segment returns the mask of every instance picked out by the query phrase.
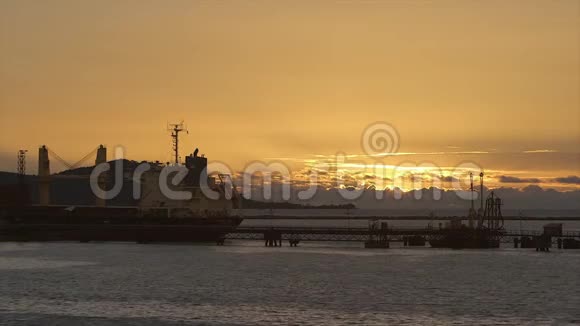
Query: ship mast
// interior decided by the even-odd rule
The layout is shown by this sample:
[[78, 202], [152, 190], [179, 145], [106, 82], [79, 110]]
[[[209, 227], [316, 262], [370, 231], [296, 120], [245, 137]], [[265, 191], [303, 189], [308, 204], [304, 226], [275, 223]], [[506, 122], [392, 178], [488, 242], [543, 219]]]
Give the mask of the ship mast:
[[180, 164], [179, 163], [179, 133], [183, 131], [188, 132], [187, 128], [184, 125], [183, 121], [179, 122], [181, 123], [175, 124], [168, 124], [168, 131], [171, 131], [172, 143], [173, 147], [172, 147], [174, 154], [174, 160], [176, 165]]

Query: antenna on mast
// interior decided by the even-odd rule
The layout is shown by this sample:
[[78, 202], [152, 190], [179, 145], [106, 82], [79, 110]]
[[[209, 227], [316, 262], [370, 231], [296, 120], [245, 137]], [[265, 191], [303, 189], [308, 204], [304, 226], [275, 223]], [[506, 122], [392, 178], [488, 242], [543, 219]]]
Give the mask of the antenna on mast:
[[168, 131], [171, 131], [171, 133], [173, 148], [175, 159], [175, 165], [179, 164], [179, 133], [183, 131], [188, 132], [187, 128], [184, 126], [184, 122], [182, 120], [180, 123], [176, 124], [168, 124]]

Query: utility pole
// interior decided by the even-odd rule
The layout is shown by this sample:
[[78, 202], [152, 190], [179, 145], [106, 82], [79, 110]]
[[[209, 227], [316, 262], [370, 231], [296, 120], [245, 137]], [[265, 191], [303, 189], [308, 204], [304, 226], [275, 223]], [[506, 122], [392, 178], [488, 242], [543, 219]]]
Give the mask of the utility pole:
[[188, 132], [187, 128], [183, 126], [185, 125], [184, 124], [182, 120], [179, 124], [169, 124], [168, 127], [168, 131], [171, 131], [171, 134], [173, 146], [175, 164], [178, 165], [179, 163], [179, 133], [183, 131]]
[[474, 192], [473, 177], [473, 173], [469, 173], [470, 178], [470, 182], [471, 202], [471, 207], [469, 212], [469, 216], [468, 225], [470, 229], [474, 229], [474, 218], [476, 217], [477, 213], [475, 212], [474, 205]]
[[484, 195], [483, 184], [483, 179], [484, 175], [483, 170], [480, 174], [480, 198], [481, 202], [480, 206], [480, 210], [483, 211], [483, 199]]
[[474, 194], [473, 177], [473, 173], [471, 172], [469, 173], [470, 177], [470, 182], [471, 200], [471, 211], [474, 211]]

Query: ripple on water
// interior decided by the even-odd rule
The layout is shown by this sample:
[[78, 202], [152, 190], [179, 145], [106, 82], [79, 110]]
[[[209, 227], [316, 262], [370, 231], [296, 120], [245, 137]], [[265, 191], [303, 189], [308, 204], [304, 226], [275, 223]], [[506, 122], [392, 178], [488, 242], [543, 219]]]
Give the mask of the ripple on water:
[[228, 246], [181, 246], [165, 245], [52, 243], [26, 247], [35, 249], [0, 253], [0, 325], [163, 325], [382, 325], [386, 324], [409, 325], [424, 324], [443, 325], [458, 324], [462, 325], [571, 324], [580, 319], [580, 280], [577, 273], [580, 267], [580, 252], [563, 250], [550, 253], [538, 253], [533, 250], [459, 250], [409, 249], [367, 250], [342, 246], [301, 244], [298, 248], [264, 248], [257, 243]]
[[97, 263], [92, 262], [78, 261], [72, 261], [56, 260], [37, 258], [29, 258], [7, 257], [0, 257], [0, 270], [17, 270], [30, 269], [34, 270], [43, 269], [64, 268], [67, 267], [84, 266], [93, 265]]
[[[509, 316], [462, 316], [452, 317], [443, 315], [419, 313], [407, 314], [403, 312], [395, 314], [382, 312], [360, 312], [356, 313], [343, 311], [339, 312], [312, 308], [276, 307], [272, 306], [241, 304], [234, 306], [171, 304], [156, 301], [142, 302], [135, 302], [130, 304], [103, 301], [99, 302], [66, 302], [56, 305], [47, 301], [29, 301], [21, 300], [11, 302], [2, 308], [4, 314], [11, 313], [21, 316], [21, 320], [28, 319], [20, 313], [24, 307], [31, 316], [42, 316], [46, 320], [68, 319], [72, 321], [82, 318], [91, 320], [90, 325], [108, 325], [105, 321], [141, 320], [140, 324], [148, 325], [148, 321], [155, 321], [156, 325], [171, 325], [175, 323], [193, 325], [319, 325], [383, 325], [387, 324], [408, 325], [428, 324], [435, 325], [546, 325], [554, 322], [548, 319], [538, 319], [532, 320], [524, 318]], [[106, 318], [106, 320], [100, 320], [94, 318]]]

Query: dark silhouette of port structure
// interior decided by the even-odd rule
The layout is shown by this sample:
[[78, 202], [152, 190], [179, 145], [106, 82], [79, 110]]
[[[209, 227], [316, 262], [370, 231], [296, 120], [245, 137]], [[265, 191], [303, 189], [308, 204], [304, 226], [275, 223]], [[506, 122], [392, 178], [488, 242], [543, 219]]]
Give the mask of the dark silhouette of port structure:
[[[258, 226], [239, 226], [233, 231], [226, 234], [224, 240], [248, 240], [263, 241], [266, 247], [281, 247], [284, 241], [287, 241], [290, 247], [296, 247], [302, 241], [356, 242], [364, 243], [366, 248], [388, 248], [390, 242], [400, 242], [409, 247], [425, 246], [429, 238], [445, 234], [446, 229], [429, 227], [423, 228], [410, 228], [388, 227], [384, 223], [379, 228], [372, 226], [367, 228], [363, 227], [349, 228], [341, 227], [280, 227]], [[542, 231], [534, 230], [505, 230], [499, 235], [502, 243], [507, 244], [513, 243], [514, 248], [534, 248], [538, 251], [548, 251], [554, 244], [560, 249], [580, 249], [580, 231], [562, 231], [560, 223], [549, 223]]]
[[[444, 228], [393, 228], [384, 223], [378, 217], [366, 228], [336, 228], [290, 227], [232, 227], [216, 240], [218, 245], [223, 245], [227, 239], [261, 240], [268, 247], [280, 247], [285, 240], [293, 247], [298, 246], [301, 241], [352, 241], [363, 242], [367, 248], [389, 248], [389, 243], [399, 241], [406, 246], [425, 246], [428, 239], [439, 236], [445, 236], [449, 230]], [[553, 244], [557, 244], [558, 248], [567, 249], [580, 249], [580, 232], [563, 232], [561, 224], [552, 223], [545, 226], [543, 231], [501, 230], [491, 230], [498, 233], [491, 235], [504, 242], [512, 242], [515, 248], [535, 248], [539, 251], [549, 251]], [[187, 157], [185, 164], [191, 172], [186, 177], [188, 183], [197, 184], [203, 179], [207, 177], [204, 170], [207, 165], [207, 158], [198, 156], [197, 148], [193, 154]], [[2, 199], [7, 205], [26, 206], [30, 203], [19, 199], [29, 198], [25, 191], [24, 176], [24, 169], [19, 175], [20, 182], [7, 188]], [[57, 223], [49, 225], [39, 224], [33, 226], [15, 225], [2, 225], [0, 239], [4, 237], [9, 239], [10, 235], [22, 233], [20, 229], [39, 233], [50, 228], [63, 228]], [[116, 224], [97, 224], [89, 226], [103, 233], [119, 231], [128, 226], [120, 222]], [[144, 225], [133, 225], [137, 240], [140, 233], [146, 234], [151, 229], [166, 229], [166, 226]], [[39, 151], [43, 155], [39, 155], [39, 169], [48, 163], [48, 155], [50, 150], [44, 145]], [[96, 163], [105, 162], [104, 150], [104, 146], [99, 146], [96, 150], [97, 156]], [[180, 232], [194, 227], [186, 225], [176, 225]], [[42, 180], [43, 175], [39, 175], [39, 186], [46, 185]], [[460, 229], [462, 233], [469, 235], [470, 229]], [[88, 237], [82, 241], [99, 240]], [[204, 232], [213, 230], [209, 226]], [[499, 199], [491, 197], [494, 202]], [[21, 154], [18, 159], [25, 158]], [[474, 211], [472, 199], [472, 211]]]

